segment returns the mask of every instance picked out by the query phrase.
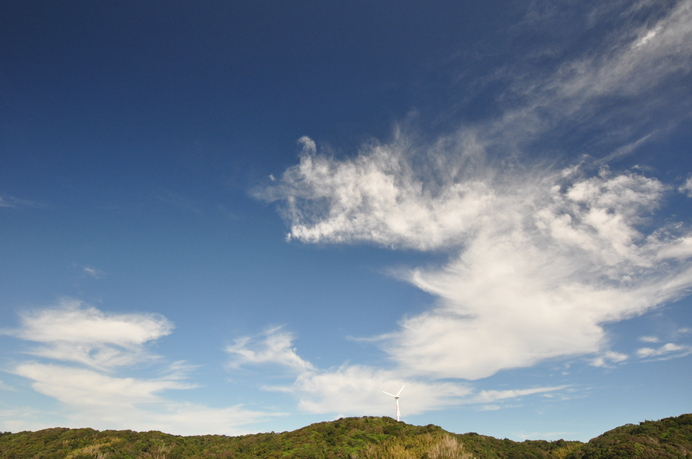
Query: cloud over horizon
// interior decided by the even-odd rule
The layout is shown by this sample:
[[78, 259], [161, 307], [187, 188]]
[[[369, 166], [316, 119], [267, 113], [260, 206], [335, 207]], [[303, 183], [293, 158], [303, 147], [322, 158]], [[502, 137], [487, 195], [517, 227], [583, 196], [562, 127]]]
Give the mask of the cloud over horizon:
[[[29, 349], [26, 353], [49, 362], [25, 360], [18, 362], [5, 371], [32, 381], [31, 386], [36, 392], [55, 399], [67, 408], [66, 417], [76, 425], [87, 424], [94, 428], [113, 429], [160, 430], [173, 433], [198, 434], [234, 434], [248, 433], [247, 425], [282, 413], [247, 409], [240, 405], [225, 407], [212, 407], [199, 404], [175, 401], [164, 396], [165, 391], [196, 389], [197, 385], [186, 381], [189, 372], [183, 362], [158, 362], [162, 376], [155, 378], [141, 378], [128, 375], [126, 371], [144, 363], [152, 364], [161, 358], [146, 351], [145, 344], [168, 335], [173, 331], [174, 325], [160, 314], [138, 313], [121, 314], [107, 313], [75, 299], [65, 299], [55, 306], [36, 309], [21, 315], [20, 328], [1, 332], [25, 341], [41, 343], [42, 346]], [[28, 421], [4, 421], [0, 414], [0, 423], [16, 430], [43, 428]]]
[[278, 328], [271, 328], [258, 337], [241, 337], [225, 350], [231, 355], [231, 368], [273, 364], [291, 368], [295, 374], [295, 380], [290, 384], [267, 386], [262, 387], [267, 391], [288, 393], [297, 397], [299, 410], [309, 413], [338, 413], [342, 415], [380, 415], [384, 412], [391, 412], [392, 399], [382, 393], [385, 388], [395, 392], [405, 384], [405, 394], [401, 394], [405, 402], [405, 415], [413, 415], [433, 410], [440, 410], [456, 405], [481, 404], [519, 398], [536, 394], [557, 393], [564, 392], [568, 386], [540, 387], [500, 390], [479, 390], [468, 384], [448, 381], [436, 381], [424, 374], [406, 375], [397, 368], [388, 369], [358, 364], [346, 363], [334, 368], [321, 369], [298, 356], [293, 344], [293, 335]]

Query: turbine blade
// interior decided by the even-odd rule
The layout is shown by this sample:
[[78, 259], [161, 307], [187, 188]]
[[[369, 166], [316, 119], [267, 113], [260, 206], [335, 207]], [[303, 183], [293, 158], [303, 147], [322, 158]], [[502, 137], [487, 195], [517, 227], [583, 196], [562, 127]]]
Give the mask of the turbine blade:
[[402, 387], [398, 392], [396, 396], [398, 397], [402, 391], [405, 386], [404, 384]]
[[382, 392], [384, 393], [391, 396], [396, 398], [396, 396], [385, 391]]

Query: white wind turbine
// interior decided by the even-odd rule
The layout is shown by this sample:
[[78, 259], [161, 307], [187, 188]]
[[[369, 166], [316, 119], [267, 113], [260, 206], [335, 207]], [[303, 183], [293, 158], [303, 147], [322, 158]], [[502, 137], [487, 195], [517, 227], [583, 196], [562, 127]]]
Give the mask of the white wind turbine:
[[396, 422], [400, 421], [400, 416], [398, 399], [400, 398], [400, 394], [405, 386], [405, 384], [397, 393], [396, 395], [383, 391], [383, 393], [384, 393], [393, 397], [394, 397], [396, 406]]

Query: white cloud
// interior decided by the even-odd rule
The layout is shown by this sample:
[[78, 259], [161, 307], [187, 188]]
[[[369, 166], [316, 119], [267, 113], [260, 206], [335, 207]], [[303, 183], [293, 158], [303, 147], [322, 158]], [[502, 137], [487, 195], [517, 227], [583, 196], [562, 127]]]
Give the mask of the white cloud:
[[180, 194], [167, 189], [161, 189], [159, 193], [155, 196], [158, 200], [179, 209], [199, 215], [203, 215], [204, 211], [198, 203]]
[[[271, 198], [278, 192], [286, 197], [288, 205], [287, 214], [293, 224], [289, 237], [307, 242], [344, 242], [371, 241], [384, 245], [411, 247], [418, 249], [432, 249], [458, 243], [465, 230], [474, 227], [473, 219], [488, 208], [496, 197], [480, 177], [472, 182], [453, 185], [438, 191], [426, 190], [423, 181], [415, 175], [405, 154], [406, 140], [402, 138], [390, 145], [376, 145], [368, 152], [351, 161], [337, 162], [323, 156], [315, 156], [304, 151], [299, 164], [284, 173], [281, 189], [269, 190]], [[306, 199], [315, 205], [306, 205]]]
[[[298, 372], [298, 376], [293, 384], [285, 386], [264, 386], [265, 390], [292, 393], [300, 398], [299, 408], [304, 411], [314, 413], [341, 413], [345, 415], [379, 415], [390, 413], [393, 404], [392, 399], [381, 392], [387, 388], [404, 386], [404, 382], [395, 372], [358, 365], [345, 365], [336, 369], [320, 370], [310, 363], [298, 356], [292, 345], [293, 335], [278, 328], [272, 328], [256, 339], [244, 338], [237, 339], [234, 344], [226, 350], [234, 356], [230, 367], [235, 368], [244, 365], [271, 364], [280, 364]], [[465, 386], [449, 383], [434, 383], [406, 380], [406, 396], [412, 398], [407, 406], [407, 414], [413, 414], [432, 409], [438, 409], [446, 405], [452, 399], [468, 395], [471, 390]]]
[[304, 360], [297, 355], [296, 351], [292, 346], [293, 335], [288, 332], [282, 331], [280, 327], [276, 327], [266, 331], [259, 337], [245, 337], [237, 338], [232, 345], [227, 346], [225, 350], [233, 357], [229, 364], [233, 368], [237, 368], [243, 365], [252, 364], [276, 364], [287, 367], [299, 372], [310, 371], [314, 369], [311, 363]]
[[25, 199], [17, 198], [13, 196], [4, 194], [0, 194], [0, 208], [15, 208], [23, 206], [30, 207], [39, 208], [44, 206], [39, 203]]
[[661, 260], [670, 259], [678, 259], [682, 260], [692, 257], [692, 237], [681, 237], [662, 247], [657, 255], [657, 259]]
[[[496, 98], [507, 107], [493, 119], [471, 126], [463, 126], [458, 133], [486, 151], [508, 158], [525, 154], [530, 148], [551, 156], [565, 154], [565, 144], [554, 145], [566, 133], [590, 133], [589, 146], [607, 145], [608, 151], [615, 151], [608, 159], [615, 159], [640, 145], [653, 134], [664, 132], [689, 115], [689, 106], [680, 100], [689, 96], [686, 79], [692, 71], [692, 49], [687, 45], [692, 38], [692, 0], [674, 1], [672, 8], [662, 8], [659, 2], [639, 6], [649, 11], [636, 13], [649, 20], [639, 22], [623, 19], [631, 16], [631, 12], [624, 11], [621, 3], [609, 3], [603, 12], [595, 10], [588, 13], [591, 31], [597, 31], [599, 21], [610, 21], [608, 25], [599, 25], [612, 31], [600, 39], [597, 47], [584, 46], [580, 56], [562, 59], [551, 51], [551, 61], [562, 63], [546, 72], [545, 60], [538, 65], [523, 66], [515, 63], [496, 72], [505, 76], [510, 89]], [[552, 18], [545, 18], [553, 30], [557, 25]], [[574, 24], [576, 18], [568, 15], [568, 20]], [[526, 24], [532, 31], [536, 24]], [[620, 27], [612, 29], [620, 20]], [[521, 58], [526, 57], [523, 48]]]
[[302, 136], [298, 141], [298, 142], [302, 147], [303, 152], [305, 153], [312, 154], [316, 153], [316, 143], [311, 139], [307, 136]]
[[100, 279], [104, 274], [102, 271], [96, 268], [86, 266], [84, 267], [83, 268], [83, 273], [86, 275], [95, 279]]
[[602, 355], [595, 358], [591, 361], [591, 366], [602, 367], [606, 367], [611, 364], [623, 362], [629, 358], [629, 356], [625, 354], [620, 353], [611, 351], [607, 351]]
[[692, 353], [692, 347], [688, 346], [680, 345], [673, 343], [668, 343], [656, 349], [645, 347], [637, 350], [637, 356], [641, 358], [649, 358], [665, 356], [667, 358], [684, 356]]
[[484, 405], [478, 410], [481, 411], [495, 411], [500, 409], [502, 408], [498, 405]]
[[607, 164], [612, 161], [629, 155], [635, 151], [641, 146], [645, 144], [648, 140], [649, 142], [654, 134], [655, 133], [650, 133], [640, 138], [635, 141], [617, 148], [614, 151], [598, 161], [599, 163], [603, 164]]
[[654, 336], [641, 336], [639, 339], [639, 341], [649, 343], [656, 343], [660, 342], [660, 339], [658, 337]]
[[[435, 381], [423, 375], [407, 376], [401, 368], [386, 370], [363, 365], [345, 364], [339, 367], [325, 370], [319, 369], [295, 355], [302, 363], [300, 367], [289, 365], [300, 371], [294, 382], [288, 385], [274, 386], [264, 386], [265, 390], [292, 394], [299, 398], [299, 409], [312, 413], [339, 413], [345, 415], [394, 415], [394, 403], [391, 397], [382, 392], [388, 390], [391, 394], [396, 392], [405, 385], [400, 400], [402, 415], [412, 415], [431, 410], [443, 409], [453, 405], [482, 404], [519, 398], [525, 396], [560, 391], [567, 386], [494, 391], [478, 391], [469, 385], [456, 382]], [[239, 341], [234, 351], [244, 356], [246, 352], [242, 347], [243, 343], [250, 343], [253, 348], [267, 349], [272, 347], [276, 333], [280, 333], [285, 340], [280, 347], [295, 352], [292, 346], [290, 335], [275, 329], [266, 332], [262, 342]], [[282, 359], [249, 358], [243, 362], [234, 361], [234, 366], [246, 364], [269, 364], [281, 362]]]
[[650, 31], [646, 31], [645, 35], [640, 38], [632, 47], [634, 49], [640, 48], [650, 42], [656, 36], [658, 31], [656, 30], [648, 30]]
[[157, 393], [170, 389], [185, 389], [191, 387], [175, 381], [167, 380], [140, 380], [133, 378], [118, 378], [93, 370], [77, 368], [60, 365], [51, 365], [36, 363], [24, 363], [17, 366], [12, 373], [34, 380], [33, 388], [41, 393], [55, 398], [60, 401], [76, 407], [97, 409], [122, 405], [132, 405], [148, 403], [159, 401]]
[[194, 386], [171, 379], [144, 380], [133, 378], [114, 377], [97, 371], [58, 365], [50, 365], [35, 363], [24, 363], [17, 366], [13, 372], [18, 375], [33, 380], [32, 387], [38, 392], [62, 402], [68, 409], [67, 418], [77, 425], [88, 425], [93, 428], [112, 429], [159, 430], [167, 432], [191, 435], [198, 434], [235, 434], [248, 433], [247, 427], [240, 427], [280, 413], [269, 413], [244, 409], [241, 405], [224, 408], [213, 408], [201, 405], [169, 401], [161, 397], [162, 392], [175, 389], [189, 389]]
[[692, 198], [692, 177], [689, 177], [683, 185], [678, 188], [679, 192], [685, 194], [689, 197]]
[[126, 365], [145, 359], [152, 358], [146, 351], [143, 345], [148, 342], [170, 334], [174, 327], [172, 323], [160, 315], [139, 313], [123, 314], [107, 314], [93, 307], [88, 306], [78, 300], [62, 300], [57, 307], [47, 308], [25, 313], [21, 317], [21, 328], [14, 330], [7, 330], [2, 332], [28, 341], [44, 344], [29, 351], [33, 355], [57, 360], [78, 362], [99, 369], [106, 369]]
[[[67, 414], [57, 422], [103, 429], [159, 430], [177, 434], [239, 434], [251, 432], [247, 425], [282, 413], [249, 410], [240, 405], [220, 408], [174, 401], [163, 396], [167, 391], [195, 389], [197, 385], [185, 381], [193, 367], [181, 361], [160, 365], [159, 372], [164, 377], [152, 378], [127, 377], [116, 374], [143, 360], [156, 357], [148, 354], [145, 347], [147, 343], [171, 333], [174, 325], [163, 316], [143, 313], [121, 314], [106, 313], [75, 300], [66, 300], [56, 307], [41, 309], [22, 315], [20, 328], [3, 332], [24, 340], [41, 343], [41, 347], [31, 349], [30, 354], [60, 363], [19, 362], [8, 372], [30, 380], [35, 391], [59, 401]], [[0, 413], [0, 425], [28, 428], [42, 428], [46, 426], [36, 419], [19, 416], [16, 412]], [[55, 413], [40, 413], [36, 418], [55, 417]]]
[[[309, 243], [373, 243], [385, 247], [447, 252], [451, 261], [439, 268], [421, 268], [401, 273], [402, 278], [439, 299], [432, 310], [403, 320], [398, 329], [379, 338], [403, 377], [482, 379], [503, 369], [530, 366], [547, 359], [596, 354], [594, 365], [619, 362], [624, 354], [608, 353], [608, 337], [602, 325], [634, 317], [686, 295], [692, 284], [692, 232], [682, 224], [669, 223], [652, 230], [652, 221], [670, 187], [651, 177], [632, 172], [589, 171], [593, 161], [554, 171], [527, 160], [545, 141], [559, 139], [562, 132], [572, 129], [605, 133], [602, 137], [628, 151], [685, 116], [668, 109], [665, 120], [642, 135], [637, 127], [650, 126], [657, 110], [675, 99], [676, 82], [692, 70], [692, 0], [684, 0], [646, 27], [614, 31], [600, 48], [564, 64], [551, 73], [518, 75], [506, 96], [517, 103], [494, 118], [463, 127], [427, 145], [398, 131], [390, 143], [368, 143], [352, 158], [339, 159], [318, 153], [314, 141], [303, 136], [300, 163], [286, 170], [277, 184], [256, 193], [259, 198], [285, 201], [284, 214], [291, 227], [287, 238]], [[613, 100], [621, 101], [623, 109], [609, 109]]]
[[[325, 157], [303, 155], [301, 164], [284, 175], [292, 223], [291, 236], [307, 242], [346, 242], [365, 241], [424, 250], [443, 249], [460, 251], [442, 269], [417, 269], [403, 275], [409, 282], [441, 299], [435, 309], [402, 321], [400, 330], [385, 336], [385, 348], [406, 374], [475, 379], [490, 376], [500, 369], [528, 366], [549, 358], [599, 353], [608, 341], [601, 324], [636, 316], [684, 294], [692, 284], [688, 230], [677, 229], [677, 237], [668, 227], [645, 235], [638, 229], [659, 206], [666, 188], [659, 180], [628, 172], [616, 174], [603, 170], [596, 176], [582, 176], [578, 168], [559, 172], [486, 174], [481, 181], [445, 185], [432, 194], [414, 175], [398, 140], [388, 147], [376, 146], [352, 160], [338, 161]], [[297, 198], [311, 197], [319, 208]]]
[[430, 410], [441, 409], [453, 404], [459, 404], [462, 397], [469, 395], [472, 390], [468, 387], [457, 383], [429, 382], [422, 380], [403, 379], [393, 371], [379, 370], [371, 367], [358, 365], [345, 365], [334, 370], [305, 373], [299, 376], [291, 390], [301, 396], [299, 408], [312, 413], [340, 412], [352, 415], [376, 415], [389, 414], [393, 416], [394, 408], [394, 399], [381, 391], [396, 392], [405, 384], [400, 401], [402, 415], [411, 415]]
[[104, 343], [113, 344], [125, 347], [142, 344], [169, 334], [173, 328], [173, 324], [162, 316], [154, 314], [107, 314], [93, 307], [87, 306], [79, 300], [63, 300], [58, 307], [42, 309], [22, 315], [21, 320], [23, 326], [12, 334], [26, 340], [48, 343], [62, 341], [90, 344], [95, 343]]
[[29, 407], [23, 407], [19, 409], [6, 409], [0, 410], [0, 430], [13, 432], [30, 431], [40, 430], [54, 427], [61, 424], [53, 421], [55, 413], [45, 410], [39, 410]]
[[479, 393], [473, 398], [467, 401], [470, 403], [489, 403], [502, 400], [511, 399], [515, 399], [530, 395], [539, 394], [543, 394], [562, 390], [567, 388], [569, 386], [557, 386], [555, 387], [539, 387], [527, 389], [497, 390], [484, 390]]
[[602, 101], [605, 96], [634, 97], [645, 100], [652, 93], [652, 89], [665, 84], [671, 79], [690, 72], [692, 65], [689, 59], [692, 53], [686, 45], [692, 35], [692, 1], [682, 0], [663, 17], [652, 26], [642, 25], [639, 30], [623, 29], [612, 33], [605, 43], [606, 47], [562, 66], [557, 73], [548, 77], [544, 84], [534, 85], [532, 93], [536, 99], [544, 102], [546, 97], [555, 97], [554, 102], [546, 105], [551, 108], [562, 106], [573, 117], [578, 110], [588, 110], [593, 103]]
[[15, 391], [13, 390], [17, 390], [11, 386], [10, 386], [2, 381], [0, 381], [0, 390]]

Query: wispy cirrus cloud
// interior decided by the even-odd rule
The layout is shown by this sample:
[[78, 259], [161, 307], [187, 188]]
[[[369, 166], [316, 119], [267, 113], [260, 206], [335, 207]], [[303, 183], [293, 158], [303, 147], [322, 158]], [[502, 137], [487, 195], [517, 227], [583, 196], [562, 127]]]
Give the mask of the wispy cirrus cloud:
[[0, 381], [0, 390], [14, 391], [15, 389], [11, 386], [7, 384], [2, 381]]
[[43, 207], [43, 204], [33, 201], [16, 197], [14, 196], [0, 193], [0, 208], [7, 208], [28, 207], [32, 207], [36, 208]]
[[200, 207], [198, 203], [178, 193], [163, 188], [155, 197], [159, 201], [171, 206], [182, 210], [200, 215], [204, 214], [204, 210]]
[[526, 396], [538, 394], [544, 394], [563, 390], [569, 386], [557, 386], [553, 387], [541, 387], [525, 389], [493, 390], [481, 390], [473, 399], [469, 400], [469, 403], [490, 403], [510, 399], [517, 399]]
[[[313, 140], [302, 136], [300, 160], [269, 187], [256, 191], [257, 198], [284, 203], [282, 211], [290, 227], [287, 239], [310, 243], [370, 243], [389, 248], [448, 253], [450, 262], [438, 268], [423, 267], [398, 273], [401, 278], [438, 298], [436, 304], [426, 312], [403, 319], [398, 329], [377, 338], [403, 377], [480, 379], [505, 369], [531, 366], [548, 359], [594, 354], [597, 367], [626, 360], [627, 355], [611, 351], [605, 325], [637, 316], [687, 295], [692, 283], [692, 231], [682, 223], [653, 224], [673, 186], [635, 170], [612, 171], [603, 160], [582, 157], [584, 143], [569, 144], [570, 137], [591, 136], [590, 145], [605, 158], [619, 159], [689, 115], [689, 105], [675, 102], [690, 97], [678, 90], [692, 72], [692, 0], [669, 2], [663, 10], [645, 2], [620, 7], [620, 27], [604, 35], [603, 41], [543, 73], [535, 69], [519, 71], [499, 98], [507, 102], [493, 117], [465, 126], [429, 142], [397, 129], [391, 141], [365, 143], [353, 158], [338, 158], [321, 152]], [[578, 156], [570, 166], [552, 167], [544, 155], [551, 153], [544, 145], [559, 146], [566, 155]], [[596, 10], [590, 17], [594, 28], [608, 16]]]
[[[512, 101], [507, 110], [480, 130], [493, 135], [491, 144], [517, 147], [517, 154], [529, 143], [536, 149], [536, 141], [554, 146], [549, 137], [579, 130], [593, 134], [602, 134], [598, 140], [592, 134], [589, 144], [594, 146], [604, 141], [616, 150], [666, 130], [689, 114], [689, 108], [679, 100], [686, 98], [684, 80], [690, 76], [690, 51], [686, 45], [692, 35], [692, 6], [688, 0], [655, 2], [643, 1], [630, 2], [582, 2], [577, 4], [562, 3], [560, 8], [551, 3], [551, 13], [529, 22], [515, 32], [518, 36], [545, 22], [553, 32], [559, 23], [568, 31], [578, 26], [583, 51], [561, 60], [557, 50], [551, 61], [558, 63], [547, 72], [541, 66], [517, 68], [515, 63], [501, 71], [509, 80], [510, 89], [501, 96], [503, 100]], [[571, 43], [570, 38], [561, 43]], [[558, 147], [564, 151], [564, 144]]]
[[226, 347], [225, 351], [233, 357], [228, 366], [238, 368], [244, 365], [275, 364], [300, 372], [310, 371], [314, 370], [314, 366], [297, 355], [296, 349], [292, 347], [293, 335], [279, 327], [275, 327], [267, 330], [258, 337], [242, 337], [235, 339], [234, 343]]
[[103, 277], [105, 273], [99, 269], [91, 266], [85, 266], [81, 268], [84, 275], [95, 279], [99, 279]]
[[654, 336], [641, 336], [639, 339], [639, 341], [647, 343], [656, 343], [660, 342], [660, 339], [658, 337]]

